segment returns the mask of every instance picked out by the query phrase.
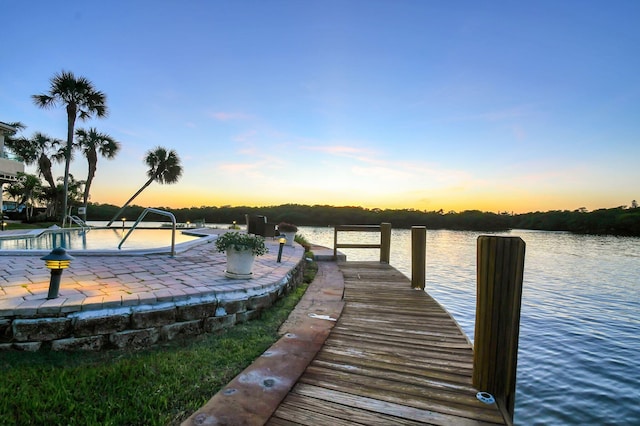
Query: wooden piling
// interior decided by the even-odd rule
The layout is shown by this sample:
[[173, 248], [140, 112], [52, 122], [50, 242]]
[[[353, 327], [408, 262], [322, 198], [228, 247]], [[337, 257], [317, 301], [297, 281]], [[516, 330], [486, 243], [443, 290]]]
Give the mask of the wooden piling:
[[492, 394], [506, 419], [512, 421], [514, 412], [518, 342], [525, 249], [525, 242], [518, 237], [480, 236], [477, 241], [477, 292], [473, 372], [473, 386], [481, 391]]
[[381, 223], [380, 226], [381, 237], [380, 244], [380, 262], [383, 263], [390, 264], [390, 254], [391, 232], [391, 223]]
[[411, 288], [425, 290], [426, 272], [426, 227], [422, 226], [413, 226], [411, 229], [411, 239], [412, 249], [411, 268], [412, 272], [411, 279]]

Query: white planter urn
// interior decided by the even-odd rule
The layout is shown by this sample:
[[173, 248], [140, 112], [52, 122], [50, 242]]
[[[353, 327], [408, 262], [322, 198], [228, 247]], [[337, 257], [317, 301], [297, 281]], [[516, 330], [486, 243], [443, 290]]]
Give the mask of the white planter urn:
[[226, 249], [227, 261], [227, 268], [225, 272], [226, 277], [234, 279], [248, 279], [252, 278], [252, 268], [255, 258], [255, 256], [250, 249], [238, 251], [232, 248]]
[[281, 235], [283, 235], [286, 240], [286, 241], [285, 245], [289, 246], [293, 246], [295, 239], [296, 232], [284, 232], [280, 231]]

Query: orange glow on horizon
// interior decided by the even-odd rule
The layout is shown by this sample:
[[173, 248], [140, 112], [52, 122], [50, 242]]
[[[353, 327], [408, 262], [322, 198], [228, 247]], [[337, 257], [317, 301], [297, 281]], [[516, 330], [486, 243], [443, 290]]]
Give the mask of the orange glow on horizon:
[[[132, 203], [140, 206], [176, 208], [236, 206], [262, 207], [289, 204], [341, 206], [357, 206], [369, 209], [412, 209], [426, 211], [456, 211], [475, 210], [498, 213], [504, 212], [517, 214], [540, 211], [565, 210], [574, 210], [584, 206], [589, 210], [616, 207], [616, 204], [605, 208], [601, 205], [586, 205], [580, 202], [581, 197], [566, 198], [550, 197], [510, 199], [497, 196], [474, 199], [447, 198], [441, 197], [428, 200], [418, 200], [414, 202], [398, 197], [382, 197], [360, 200], [345, 195], [319, 196], [312, 193], [291, 197], [286, 195], [270, 194], [249, 197], [243, 194], [221, 193], [214, 195], [204, 195], [196, 192], [192, 193], [176, 190], [168, 191], [166, 186], [140, 195]], [[121, 206], [129, 197], [111, 193], [100, 197], [93, 197], [95, 202]]]

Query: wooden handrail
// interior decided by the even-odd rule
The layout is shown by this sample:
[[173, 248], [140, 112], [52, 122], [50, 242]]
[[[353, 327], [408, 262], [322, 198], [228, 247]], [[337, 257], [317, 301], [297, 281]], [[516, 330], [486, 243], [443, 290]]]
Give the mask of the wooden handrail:
[[[379, 225], [336, 225], [334, 228], [334, 260], [337, 259], [337, 252], [338, 248], [355, 248], [380, 249], [380, 262], [389, 264], [390, 256], [390, 247], [391, 227], [391, 223], [382, 223]], [[381, 239], [379, 244], [364, 244], [342, 243], [338, 243], [338, 231], [367, 232], [381, 232]]]

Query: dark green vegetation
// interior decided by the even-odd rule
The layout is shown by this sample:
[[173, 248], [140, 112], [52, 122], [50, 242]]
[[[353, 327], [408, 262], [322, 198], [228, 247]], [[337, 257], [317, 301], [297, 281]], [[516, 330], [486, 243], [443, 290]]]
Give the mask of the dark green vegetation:
[[[40, 352], [36, 353], [0, 352], [0, 425], [56, 424], [75, 425], [156, 425], [178, 424], [194, 412], [278, 339], [277, 330], [306, 290], [307, 284], [303, 284], [262, 314], [260, 319], [235, 326], [220, 334], [202, 336], [138, 352], [110, 351], [98, 353], [76, 353]], [[317, 270], [315, 263], [310, 263], [305, 274], [305, 283], [311, 282]]]
[[601, 209], [590, 212], [580, 211], [558, 211], [529, 213], [517, 215], [512, 218], [512, 228], [541, 230], [564, 231], [569, 231], [577, 233], [640, 236], [640, 207], [630, 208], [617, 207], [609, 209]]
[[[424, 211], [408, 209], [367, 209], [360, 207], [338, 207], [319, 205], [315, 206], [292, 204], [278, 206], [258, 207], [197, 207], [177, 209], [162, 206], [158, 208], [171, 211], [179, 222], [234, 223], [244, 223], [244, 214], [257, 214], [267, 216], [269, 222], [276, 223], [284, 221], [298, 225], [313, 226], [329, 226], [345, 224], [378, 224], [384, 222], [391, 222], [394, 228], [409, 228], [413, 226], [425, 226], [429, 229], [442, 229], [488, 231], [499, 231], [511, 229], [526, 229], [575, 232], [583, 233], [640, 236], [640, 208], [634, 206], [630, 208], [620, 207], [609, 209], [601, 209], [590, 212], [585, 210], [538, 212], [513, 215], [507, 214], [499, 214], [474, 210], [460, 212]], [[109, 220], [117, 210], [116, 206], [105, 204], [90, 204], [88, 214], [89, 220]], [[143, 211], [143, 207], [131, 206], [123, 214], [132, 221]], [[146, 220], [167, 220], [161, 217], [154, 218], [149, 215]]]

